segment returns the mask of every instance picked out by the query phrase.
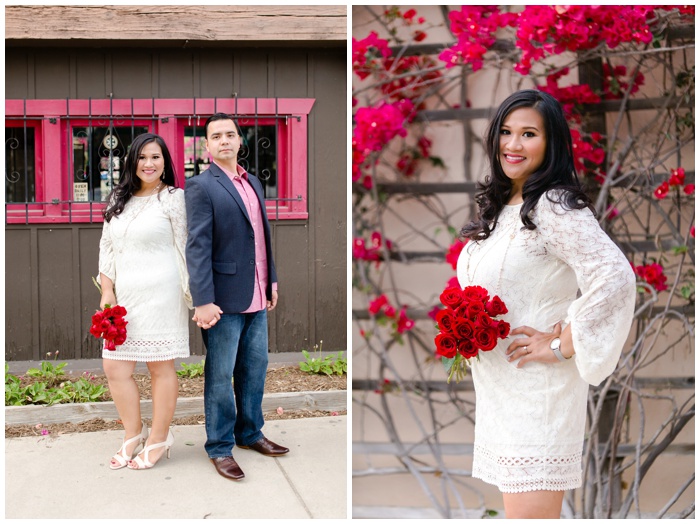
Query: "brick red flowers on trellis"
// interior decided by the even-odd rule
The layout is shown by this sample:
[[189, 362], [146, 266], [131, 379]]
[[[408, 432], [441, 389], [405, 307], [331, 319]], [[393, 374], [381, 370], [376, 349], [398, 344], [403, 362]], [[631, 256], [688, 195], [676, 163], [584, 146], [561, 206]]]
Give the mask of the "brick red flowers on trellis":
[[105, 349], [112, 351], [116, 350], [116, 346], [124, 343], [127, 335], [126, 326], [129, 323], [124, 318], [127, 313], [126, 309], [122, 306], [117, 305], [112, 307], [106, 305], [103, 311], [97, 311], [92, 317], [92, 324], [89, 332], [96, 338], [103, 338], [105, 341]]

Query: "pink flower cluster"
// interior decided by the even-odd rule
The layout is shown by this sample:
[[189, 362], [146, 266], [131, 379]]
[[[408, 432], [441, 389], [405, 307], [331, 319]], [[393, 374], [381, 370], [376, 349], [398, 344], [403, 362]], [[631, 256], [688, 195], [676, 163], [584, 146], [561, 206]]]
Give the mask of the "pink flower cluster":
[[409, 177], [416, 173], [420, 160], [430, 158], [430, 150], [432, 146], [432, 141], [423, 135], [418, 141], [415, 147], [407, 147], [400, 153], [399, 158], [396, 163], [396, 167], [399, 172], [405, 176]]
[[[597, 181], [600, 183], [604, 182], [605, 174], [600, 167], [605, 158], [605, 151], [600, 145], [603, 138], [601, 134], [596, 132], [592, 133], [587, 137], [582, 136], [580, 132], [576, 129], [572, 127], [571, 132], [574, 163], [576, 172], [595, 176]], [[592, 165], [586, 165], [585, 161], [587, 161]]]
[[368, 77], [372, 72], [384, 68], [382, 58], [388, 58], [391, 54], [387, 40], [379, 38], [377, 33], [373, 31], [365, 38], [361, 40], [352, 37], [352, 67], [354, 72], [362, 79]]
[[[380, 232], [372, 232], [371, 237], [370, 245], [368, 248], [364, 238], [353, 238], [353, 258], [361, 260], [374, 261], [379, 265], [379, 262], [383, 259], [381, 251], [382, 245], [382, 237]], [[386, 246], [389, 251], [392, 247], [392, 242], [386, 239]]]
[[692, 195], [695, 191], [695, 184], [689, 184], [685, 185], [685, 172], [684, 168], [680, 167], [679, 168], [671, 170], [669, 180], [661, 183], [654, 191], [654, 196], [658, 199], [665, 199], [672, 187], [676, 187], [680, 189], [683, 185], [683, 192], [687, 195]]
[[[415, 9], [410, 9], [403, 13], [395, 6], [390, 9], [385, 10], [384, 15], [388, 22], [399, 20], [406, 26], [411, 26], [415, 24], [419, 25], [425, 23], [425, 18], [417, 16], [417, 13]], [[412, 39], [417, 42], [424, 40], [428, 35], [422, 30], [414, 30], [413, 32]]]
[[[397, 59], [390, 57], [384, 61], [384, 70], [379, 75], [380, 82], [379, 87], [382, 93], [390, 100], [400, 100], [406, 98], [413, 101], [423, 97], [424, 92], [442, 79], [442, 73], [436, 69], [437, 63], [430, 55], [415, 55], [413, 56], [403, 56]], [[424, 105], [422, 101], [417, 108], [422, 109]]]
[[632, 81], [631, 89], [629, 85], [630, 80], [627, 76], [627, 68], [623, 65], [619, 65], [612, 68], [605, 62], [603, 65], [603, 94], [606, 99], [617, 99], [622, 98], [629, 88], [630, 94], [634, 94], [639, 91], [640, 86], [644, 84], [645, 78], [641, 72], [638, 72]]
[[569, 68], [565, 67], [558, 72], [547, 76], [546, 85], [536, 87], [541, 91], [545, 92], [551, 95], [560, 103], [567, 118], [577, 123], [581, 123], [580, 110], [581, 104], [595, 104], [600, 102], [600, 97], [594, 93], [588, 84], [559, 87], [558, 82], [560, 78], [569, 73]]
[[633, 267], [635, 274], [648, 283], [658, 291], [663, 291], [668, 289], [666, 282], [667, 277], [663, 273], [663, 267], [657, 263], [649, 264]]
[[445, 62], [447, 68], [469, 63], [476, 72], [483, 67], [483, 56], [495, 42], [495, 33], [497, 29], [508, 25], [513, 26], [518, 16], [512, 13], [501, 13], [498, 6], [462, 6], [460, 11], [453, 11], [449, 13], [451, 31], [458, 39], [457, 43], [439, 55], [439, 59]]
[[534, 61], [540, 60], [547, 55], [556, 55], [567, 51], [576, 52], [592, 49], [604, 43], [612, 50], [623, 42], [648, 43], [652, 41], [653, 35], [648, 24], [648, 18], [653, 12], [653, 6], [607, 5], [580, 5], [554, 6], [538, 5], [528, 6], [518, 14], [516, 41], [516, 46], [523, 50], [521, 60], [514, 69], [522, 74], [528, 74]]
[[[384, 102], [378, 107], [360, 107], [355, 114], [355, 124], [352, 143], [353, 181], [358, 181], [363, 175], [362, 168], [371, 153], [379, 151], [396, 136], [406, 136], [405, 123], [410, 122], [415, 114], [415, 108], [410, 100], [405, 99], [391, 104]], [[364, 187], [371, 188], [371, 177], [365, 176], [363, 183]]]
[[407, 317], [406, 312], [407, 306], [403, 306], [398, 315], [395, 307], [390, 304], [386, 295], [382, 294], [376, 299], [370, 302], [368, 310], [370, 314], [375, 317], [383, 317], [392, 321], [392, 326], [397, 334], [401, 334], [412, 329], [416, 323]]

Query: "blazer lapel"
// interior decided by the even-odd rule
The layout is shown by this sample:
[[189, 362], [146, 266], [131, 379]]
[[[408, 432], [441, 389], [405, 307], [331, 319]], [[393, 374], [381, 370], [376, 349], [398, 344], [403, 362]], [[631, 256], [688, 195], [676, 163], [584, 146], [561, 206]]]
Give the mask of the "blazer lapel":
[[213, 161], [209, 168], [215, 178], [233, 198], [238, 205], [247, 221], [252, 224], [245, 205], [238, 191], [234, 186], [232, 182], [229, 178]]

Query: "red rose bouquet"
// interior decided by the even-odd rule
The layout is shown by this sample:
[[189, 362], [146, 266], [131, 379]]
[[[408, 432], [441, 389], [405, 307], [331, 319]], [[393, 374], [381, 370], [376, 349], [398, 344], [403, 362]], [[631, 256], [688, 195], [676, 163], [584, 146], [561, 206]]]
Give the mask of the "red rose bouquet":
[[105, 348], [112, 351], [116, 350], [116, 346], [123, 344], [127, 335], [126, 326], [129, 322], [123, 319], [127, 312], [124, 307], [118, 305], [111, 307], [106, 303], [104, 310], [96, 312], [92, 317], [92, 325], [90, 329], [90, 333], [97, 338], [103, 338], [105, 341]]
[[510, 323], [493, 318], [508, 313], [506, 306], [498, 296], [490, 298], [487, 290], [479, 286], [468, 286], [462, 290], [458, 287], [450, 287], [444, 290], [440, 297], [440, 302], [447, 307], [439, 311], [435, 317], [439, 332], [435, 339], [437, 355], [442, 357], [443, 364], [448, 372], [448, 384], [454, 376], [458, 381], [464, 377], [469, 360], [473, 357], [479, 358], [478, 351], [490, 351], [496, 346], [498, 339], [505, 339], [510, 332]]

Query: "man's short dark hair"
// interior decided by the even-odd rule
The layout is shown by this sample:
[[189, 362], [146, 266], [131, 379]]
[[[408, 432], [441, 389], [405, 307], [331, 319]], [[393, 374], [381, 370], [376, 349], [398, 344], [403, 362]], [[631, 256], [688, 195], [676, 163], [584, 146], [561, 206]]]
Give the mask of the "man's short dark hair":
[[222, 120], [232, 120], [240, 136], [241, 134], [241, 130], [238, 124], [233, 116], [226, 113], [220, 112], [214, 114], [207, 119], [205, 123], [205, 138], [209, 139], [208, 138], [208, 127], [210, 123], [215, 121]]

